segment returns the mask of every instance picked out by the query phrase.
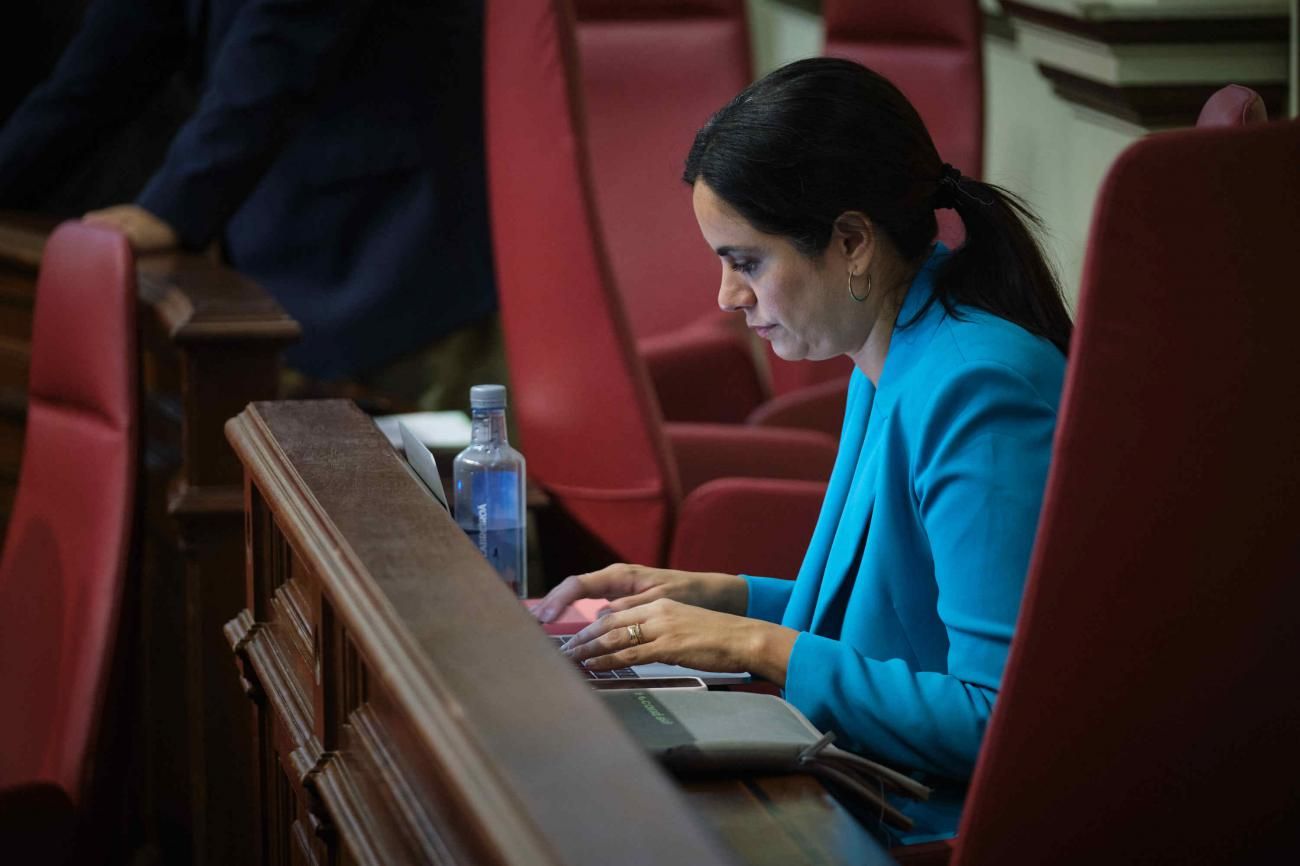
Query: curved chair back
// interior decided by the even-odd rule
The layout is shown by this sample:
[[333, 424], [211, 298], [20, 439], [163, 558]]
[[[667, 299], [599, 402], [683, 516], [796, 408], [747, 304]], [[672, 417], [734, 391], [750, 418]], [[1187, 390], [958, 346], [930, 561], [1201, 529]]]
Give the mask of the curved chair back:
[[46, 784], [60, 787], [74, 807], [84, 797], [112, 659], [131, 536], [137, 461], [137, 374], [134, 261], [125, 239], [118, 233], [77, 223], [64, 223], [48, 238], [39, 272], [34, 313], [27, 426], [17, 495], [0, 566], [0, 684], [6, 696], [0, 716], [0, 789]]
[[637, 337], [648, 337], [682, 328], [704, 318], [724, 318], [716, 303], [720, 264], [701, 237], [691, 207], [691, 190], [681, 180], [685, 159], [695, 134], [705, 121], [750, 82], [751, 69], [745, 0], [576, 0], [577, 32], [592, 187], [609, 260], [632, 328]]
[[512, 399], [531, 474], [565, 510], [628, 561], [662, 563], [680, 490], [659, 412], [612, 279], [589, 177], [569, 4], [552, 0], [500, 0], [488, 3], [486, 25], [486, 102], [489, 188], [498, 285], [513, 391]]
[[1294, 615], [1300, 607], [1300, 394], [1294, 347], [1300, 302], [1289, 248], [1300, 232], [1300, 123], [1155, 134], [1131, 146], [1113, 166], [1100, 191], [1093, 221], [1055, 451], [1025, 597], [1002, 688], [973, 781], [955, 851], [957, 864], [1228, 863], [1292, 862], [1300, 852], [1296, 778], [1300, 773], [1300, 692], [1294, 685], [1300, 638]]
[[1267, 111], [1261, 96], [1251, 89], [1240, 85], [1230, 84], [1213, 93], [1203, 107], [1197, 119], [1196, 126], [1202, 128], [1240, 126], [1267, 121]]
[[825, 54], [852, 59], [880, 73], [897, 85], [913, 104], [932, 135], [941, 157], [974, 178], [982, 176], [984, 117], [983, 104], [982, 17], [977, 0], [908, 0], [824, 0], [822, 8], [826, 31]]

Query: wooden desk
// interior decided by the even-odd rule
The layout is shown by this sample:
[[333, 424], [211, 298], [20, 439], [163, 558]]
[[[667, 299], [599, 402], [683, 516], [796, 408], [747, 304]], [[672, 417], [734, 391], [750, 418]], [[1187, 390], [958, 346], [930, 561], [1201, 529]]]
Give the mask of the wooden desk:
[[255, 403], [228, 424], [226, 433], [245, 468], [247, 608], [225, 628], [253, 704], [258, 782], [249, 793], [260, 811], [259, 862], [319, 864], [492, 863], [547, 864], [884, 863], [888, 860], [870, 836], [809, 778], [722, 780], [681, 787], [638, 749], [446, 514], [423, 489], [367, 417], [346, 401]]

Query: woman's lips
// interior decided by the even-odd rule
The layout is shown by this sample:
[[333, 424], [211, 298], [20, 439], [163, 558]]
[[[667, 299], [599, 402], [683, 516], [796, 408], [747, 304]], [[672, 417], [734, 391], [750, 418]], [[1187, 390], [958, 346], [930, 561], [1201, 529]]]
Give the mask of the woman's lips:
[[773, 324], [768, 324], [770, 325], [751, 326], [752, 330], [761, 338], [767, 338], [770, 334], [777, 326]]

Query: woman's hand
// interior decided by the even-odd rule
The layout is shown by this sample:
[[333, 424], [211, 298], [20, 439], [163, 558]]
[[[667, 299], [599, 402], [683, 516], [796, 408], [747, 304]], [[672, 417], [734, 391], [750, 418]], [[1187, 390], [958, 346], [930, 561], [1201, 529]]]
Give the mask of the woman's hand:
[[576, 634], [563, 648], [564, 654], [591, 670], [607, 670], [652, 662], [665, 662], [705, 670], [724, 672], [749, 672], [784, 687], [789, 658], [799, 632], [779, 625], [660, 598], [649, 603], [603, 616]]
[[550, 622], [572, 603], [583, 598], [611, 598], [608, 612], [618, 612], [659, 599], [670, 599], [711, 610], [743, 615], [748, 605], [748, 586], [742, 577], [727, 574], [691, 572], [625, 564], [616, 564], [594, 572], [568, 577], [547, 594], [533, 610], [542, 623]]

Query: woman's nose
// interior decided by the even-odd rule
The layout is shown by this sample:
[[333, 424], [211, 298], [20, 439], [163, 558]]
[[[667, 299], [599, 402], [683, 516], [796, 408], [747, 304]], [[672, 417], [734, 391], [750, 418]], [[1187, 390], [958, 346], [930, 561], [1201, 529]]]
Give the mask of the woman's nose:
[[754, 295], [745, 280], [728, 266], [724, 265], [722, 278], [718, 295], [718, 302], [721, 309], [726, 312], [734, 312], [754, 305]]

